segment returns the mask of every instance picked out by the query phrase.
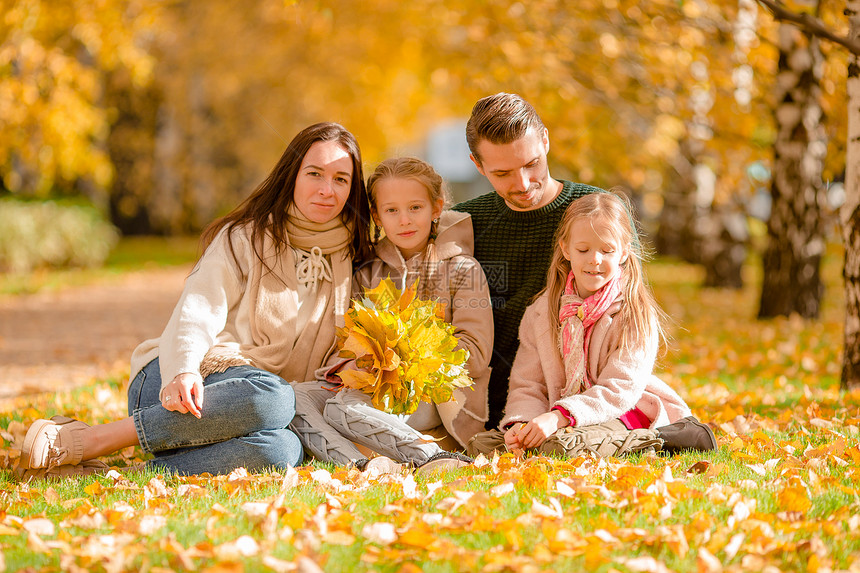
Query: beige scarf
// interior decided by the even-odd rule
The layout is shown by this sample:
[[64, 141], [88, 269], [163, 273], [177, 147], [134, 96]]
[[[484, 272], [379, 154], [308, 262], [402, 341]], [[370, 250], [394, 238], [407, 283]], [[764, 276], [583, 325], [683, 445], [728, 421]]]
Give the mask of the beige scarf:
[[[324, 362], [333, 346], [336, 326], [343, 326], [343, 317], [349, 303], [352, 267], [349, 251], [352, 233], [339, 217], [323, 224], [311, 222], [292, 204], [287, 222], [287, 230], [290, 246], [310, 254], [301, 258], [298, 265], [292, 247], [277, 253], [269, 235], [263, 238], [263, 262], [255, 257], [248, 277], [247, 290], [254, 313], [249, 320], [253, 345], [244, 344], [240, 347], [214, 346], [206, 355], [199, 369], [204, 377], [213, 372], [221, 372], [234, 365], [249, 364], [277, 374], [288, 381], [304, 381], [313, 379], [314, 373]], [[295, 297], [301, 273], [303, 282], [315, 284], [315, 300], [302, 301], [314, 305], [310, 318], [301, 332], [297, 332], [296, 323], [298, 311]]]

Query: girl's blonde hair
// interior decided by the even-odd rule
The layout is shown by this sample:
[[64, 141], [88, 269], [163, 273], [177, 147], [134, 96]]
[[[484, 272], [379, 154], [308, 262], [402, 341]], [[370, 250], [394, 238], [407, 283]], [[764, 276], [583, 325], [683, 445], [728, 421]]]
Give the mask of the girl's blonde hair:
[[367, 185], [372, 210], [376, 211], [376, 186], [382, 180], [388, 178], [399, 178], [415, 180], [424, 186], [427, 190], [432, 203], [442, 198], [446, 206], [448, 202], [447, 192], [442, 178], [429, 163], [414, 157], [402, 157], [400, 158], [390, 158], [382, 161], [368, 178]]
[[572, 224], [580, 219], [606, 222], [611, 235], [603, 240], [614, 240], [621, 248], [627, 248], [629, 252], [627, 259], [621, 266], [622, 294], [622, 307], [615, 319], [621, 321], [621, 344], [624, 349], [632, 350], [642, 346], [643, 342], [657, 336], [663, 343], [667, 339], [664, 327], [666, 316], [659, 306], [646, 282], [643, 267], [645, 256], [632, 214], [632, 208], [626, 196], [612, 190], [608, 192], [597, 192], [586, 195], [572, 202], [566, 210], [556, 232], [554, 249], [545, 290], [549, 298], [549, 317], [554, 346], [558, 344], [560, 303], [571, 267], [560, 247], [560, 243], [570, 244]]

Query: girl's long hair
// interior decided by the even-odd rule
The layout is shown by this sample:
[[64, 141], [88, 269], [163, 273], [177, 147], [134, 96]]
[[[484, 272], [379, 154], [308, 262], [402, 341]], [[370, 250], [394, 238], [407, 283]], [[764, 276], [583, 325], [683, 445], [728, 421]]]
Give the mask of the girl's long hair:
[[571, 267], [560, 247], [560, 243], [570, 244], [572, 224], [579, 219], [587, 219], [593, 222], [599, 220], [608, 223], [612, 240], [622, 248], [626, 246], [629, 252], [628, 259], [621, 265], [622, 295], [622, 307], [614, 319], [622, 322], [621, 347], [631, 351], [644, 346], [645, 341], [657, 338], [664, 343], [667, 338], [664, 325], [667, 317], [656, 301], [645, 279], [643, 267], [644, 254], [628, 198], [614, 191], [591, 193], [572, 202], [566, 210], [556, 232], [553, 256], [551, 260], [546, 287], [538, 296], [544, 292], [548, 294], [550, 312], [548, 317], [554, 345], [558, 347], [560, 303]]
[[254, 192], [231, 212], [209, 224], [201, 235], [202, 252], [209, 246], [221, 229], [228, 228], [228, 242], [233, 257], [232, 231], [240, 226], [251, 225], [251, 240], [256, 256], [263, 262], [263, 238], [267, 235], [272, 238], [277, 253], [282, 252], [288, 244], [286, 225], [289, 207], [294, 201], [296, 179], [303, 160], [311, 146], [317, 142], [336, 141], [351, 157], [353, 170], [349, 196], [340, 215], [343, 222], [354, 233], [349, 255], [355, 260], [364, 260], [370, 257], [370, 213], [363, 173], [360, 149], [354, 136], [338, 123], [326, 122], [312, 125], [299, 132], [290, 143], [266, 179], [256, 188]]

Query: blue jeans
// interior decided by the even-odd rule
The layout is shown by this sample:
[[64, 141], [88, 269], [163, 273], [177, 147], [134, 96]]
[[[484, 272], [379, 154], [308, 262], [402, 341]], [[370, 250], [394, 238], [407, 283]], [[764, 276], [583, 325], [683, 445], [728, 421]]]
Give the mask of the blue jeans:
[[128, 388], [128, 411], [133, 420], [142, 449], [156, 456], [147, 463], [152, 467], [186, 475], [204, 473], [225, 474], [240, 466], [252, 472], [274, 467], [282, 470], [300, 463], [303, 457], [302, 445], [297, 436], [287, 428], [295, 415], [295, 397], [291, 385], [276, 375], [251, 366], [232, 366], [224, 372], [211, 374], [204, 379], [204, 404], [201, 418], [166, 410], [159, 400], [161, 385], [159, 362], [157, 358], [141, 369]]

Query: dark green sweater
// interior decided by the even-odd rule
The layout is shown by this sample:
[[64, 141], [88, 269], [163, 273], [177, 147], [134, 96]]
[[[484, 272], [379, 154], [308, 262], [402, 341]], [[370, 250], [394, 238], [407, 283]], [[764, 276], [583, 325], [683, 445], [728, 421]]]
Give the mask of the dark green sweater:
[[525, 310], [535, 296], [546, 284], [549, 265], [552, 256], [554, 234], [565, 209], [575, 199], [589, 193], [603, 191], [597, 187], [561, 180], [563, 184], [562, 192], [551, 204], [533, 211], [515, 211], [509, 208], [501, 197], [494, 192], [457, 204], [453, 209], [471, 214], [475, 240], [475, 257], [482, 266], [488, 280], [493, 307], [494, 329], [494, 350], [490, 362], [492, 370], [489, 386], [489, 420], [485, 427], [492, 429], [497, 428], [502, 416], [506, 401], [510, 371], [519, 344], [518, 329]]

